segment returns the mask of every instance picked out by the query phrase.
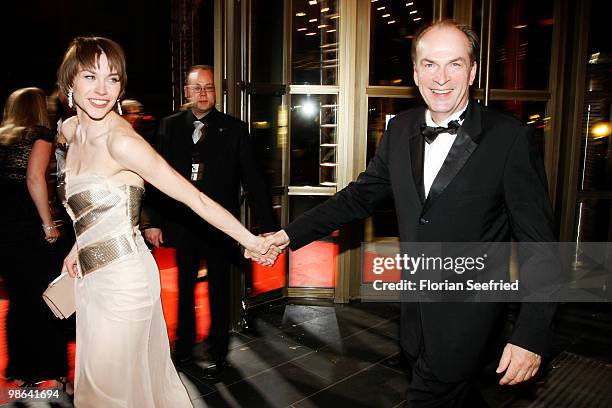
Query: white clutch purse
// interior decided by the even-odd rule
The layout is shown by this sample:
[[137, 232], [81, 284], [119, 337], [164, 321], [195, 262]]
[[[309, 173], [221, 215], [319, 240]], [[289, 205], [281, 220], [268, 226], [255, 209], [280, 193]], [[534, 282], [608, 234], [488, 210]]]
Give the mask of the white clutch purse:
[[52, 281], [42, 295], [44, 300], [57, 318], [64, 319], [69, 318], [75, 311], [75, 283], [73, 278], [65, 271]]

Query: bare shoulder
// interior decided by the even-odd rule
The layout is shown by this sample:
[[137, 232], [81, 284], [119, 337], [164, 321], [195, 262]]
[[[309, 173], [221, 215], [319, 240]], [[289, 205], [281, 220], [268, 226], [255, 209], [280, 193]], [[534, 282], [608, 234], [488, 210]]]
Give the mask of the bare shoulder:
[[107, 139], [107, 146], [111, 156], [118, 158], [139, 154], [148, 144], [138, 133], [133, 130], [131, 126], [122, 124], [113, 128], [109, 133]]
[[117, 126], [109, 131], [106, 141], [110, 152], [116, 151], [120, 153], [120, 151], [130, 147], [134, 143], [136, 143], [139, 136], [131, 127], [127, 126]]
[[61, 134], [65, 139], [67, 143], [71, 143], [72, 140], [76, 132], [78, 121], [77, 116], [75, 115], [63, 121], [61, 127]]

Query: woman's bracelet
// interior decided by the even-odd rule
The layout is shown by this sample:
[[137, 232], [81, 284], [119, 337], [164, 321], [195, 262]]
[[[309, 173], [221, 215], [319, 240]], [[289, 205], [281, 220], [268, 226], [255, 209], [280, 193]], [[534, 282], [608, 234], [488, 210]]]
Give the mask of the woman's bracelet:
[[42, 224], [43, 230], [45, 231], [49, 231], [56, 228], [58, 227], [56, 225], [52, 225], [48, 226], [49, 225]]

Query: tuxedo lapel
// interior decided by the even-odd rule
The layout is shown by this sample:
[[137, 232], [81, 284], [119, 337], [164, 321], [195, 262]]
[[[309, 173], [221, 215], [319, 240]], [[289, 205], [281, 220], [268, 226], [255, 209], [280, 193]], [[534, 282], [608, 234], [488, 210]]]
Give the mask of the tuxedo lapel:
[[410, 161], [410, 169], [405, 170], [411, 173], [415, 188], [413, 191], [420, 201], [421, 206], [425, 200], [423, 177], [424, 142], [420, 132], [421, 125], [425, 122], [425, 107], [415, 110], [413, 116], [407, 119], [407, 125], [403, 128], [401, 140], [407, 141], [402, 144], [402, 149], [406, 148], [409, 150], [408, 154]]
[[425, 214], [435, 201], [443, 192], [463, 167], [477, 147], [482, 132], [481, 127], [480, 107], [475, 101], [471, 100], [467, 109], [466, 118], [463, 124], [458, 130], [455, 140], [441, 168], [433, 182], [423, 208]]
[[412, 174], [417, 192], [422, 205], [425, 201], [425, 197], [423, 176], [424, 160], [424, 140], [419, 133], [410, 135], [409, 139], [410, 149], [410, 154]]

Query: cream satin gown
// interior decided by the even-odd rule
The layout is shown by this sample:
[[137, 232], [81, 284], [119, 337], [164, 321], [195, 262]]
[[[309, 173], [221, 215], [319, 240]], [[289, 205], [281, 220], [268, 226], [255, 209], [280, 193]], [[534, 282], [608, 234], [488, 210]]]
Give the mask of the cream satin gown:
[[78, 268], [84, 278], [76, 280], [76, 333], [75, 406], [79, 408], [162, 408], [193, 407], [190, 399], [170, 358], [169, 342], [160, 299], [160, 280], [158, 268], [137, 227], [143, 188], [115, 183], [106, 177], [89, 173], [75, 175], [67, 170], [66, 177], [65, 205], [74, 222], [78, 251]]

